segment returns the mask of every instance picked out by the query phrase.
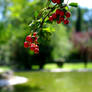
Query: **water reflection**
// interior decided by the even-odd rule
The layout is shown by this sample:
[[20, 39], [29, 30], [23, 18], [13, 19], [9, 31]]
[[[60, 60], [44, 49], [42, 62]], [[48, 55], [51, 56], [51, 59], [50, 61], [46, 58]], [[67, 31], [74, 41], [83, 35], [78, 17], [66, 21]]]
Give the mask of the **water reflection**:
[[13, 71], [6, 71], [8, 72], [1, 73], [0, 76], [0, 92], [15, 92], [14, 87], [13, 85], [22, 84], [27, 82], [28, 80], [28, 79], [24, 77], [16, 76], [14, 75]]
[[14, 91], [14, 87], [12, 86], [3, 86], [5, 87], [0, 87], [0, 92], [13, 92]]
[[16, 85], [14, 86], [8, 86], [0, 87], [0, 92], [39, 92], [43, 90], [43, 89], [38, 87], [38, 86], [31, 87], [28, 85]]

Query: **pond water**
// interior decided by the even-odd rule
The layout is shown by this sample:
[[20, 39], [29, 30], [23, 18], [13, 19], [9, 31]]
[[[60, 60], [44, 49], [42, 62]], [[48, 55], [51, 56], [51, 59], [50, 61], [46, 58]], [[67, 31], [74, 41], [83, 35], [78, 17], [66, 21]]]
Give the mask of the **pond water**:
[[15, 76], [9, 79], [1, 79], [0, 82], [0, 87], [6, 86], [10, 86], [18, 84], [20, 84], [24, 83], [28, 81], [27, 78], [22, 77], [18, 76]]
[[23, 76], [27, 78], [28, 78], [28, 82], [23, 84], [19, 84], [12, 87], [10, 87], [10, 86], [6, 88], [0, 89], [0, 92], [92, 92], [92, 72], [65, 72], [65, 73], [63, 72], [59, 73], [43, 72], [19, 72], [21, 73], [17, 73], [15, 74], [19, 76]]
[[9, 79], [0, 79], [0, 92], [9, 92], [14, 91], [14, 86], [12, 85], [22, 84], [27, 82], [28, 80], [29, 79], [22, 77], [18, 76], [14, 76]]

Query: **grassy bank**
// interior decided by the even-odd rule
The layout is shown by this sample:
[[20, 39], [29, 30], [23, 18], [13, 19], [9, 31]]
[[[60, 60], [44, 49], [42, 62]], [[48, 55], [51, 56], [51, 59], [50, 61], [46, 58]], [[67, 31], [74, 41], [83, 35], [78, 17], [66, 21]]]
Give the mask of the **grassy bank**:
[[[63, 67], [61, 68], [66, 69], [81, 69], [82, 68], [83, 70], [84, 66], [84, 63], [65, 63]], [[44, 67], [44, 69], [53, 69], [60, 68], [62, 67], [58, 67], [57, 64], [46, 64]], [[3, 71], [11, 69], [9, 68], [11, 67], [3, 66], [5, 67], [1, 66], [0, 67], [0, 71]], [[92, 68], [92, 63], [88, 63], [87, 68], [88, 69]], [[33, 68], [36, 69], [40, 68], [38, 67], [40, 66], [35, 66], [34, 64]]]
[[81, 73], [76, 72], [66, 73], [57, 73], [41, 72], [23, 72], [19, 73], [16, 73], [16, 75], [27, 77], [30, 80], [26, 83], [21, 85], [18, 85], [14, 86], [14, 90], [15, 88], [14, 92], [92, 92], [92, 73], [87, 72], [85, 73], [81, 72]]
[[[85, 68], [84, 65], [84, 63], [65, 63], [63, 67], [61, 68], [68, 69], [76, 69]], [[46, 69], [51, 69], [60, 68], [56, 65], [58, 64], [47, 64], [43, 67]], [[92, 63], [88, 63], [87, 67], [88, 69], [92, 68]]]
[[2, 72], [12, 69], [10, 67], [6, 66], [0, 66], [0, 72]]

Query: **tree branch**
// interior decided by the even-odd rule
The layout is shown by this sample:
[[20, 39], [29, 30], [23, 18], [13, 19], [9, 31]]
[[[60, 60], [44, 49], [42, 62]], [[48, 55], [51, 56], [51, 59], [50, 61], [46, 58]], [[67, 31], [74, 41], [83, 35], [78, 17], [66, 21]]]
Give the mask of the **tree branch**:
[[[50, 13], [53, 11], [54, 8], [57, 6], [57, 4], [53, 7], [52, 8], [49, 8], [49, 9], [51, 9], [46, 16], [43, 18], [42, 22], [41, 21], [40, 28], [42, 28], [43, 25], [46, 18], [48, 17]], [[59, 8], [63, 8], [67, 6], [67, 4], [65, 4], [65, 5]], [[48, 9], [48, 8], [47, 9]]]

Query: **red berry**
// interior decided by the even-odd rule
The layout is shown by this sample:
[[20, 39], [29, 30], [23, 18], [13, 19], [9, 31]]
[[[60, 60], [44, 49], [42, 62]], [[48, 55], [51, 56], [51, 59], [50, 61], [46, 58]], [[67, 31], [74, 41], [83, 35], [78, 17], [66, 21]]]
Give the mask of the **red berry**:
[[26, 41], [33, 42], [33, 40], [30, 35], [26, 37]]
[[64, 17], [60, 17], [61, 21], [64, 21]]
[[69, 20], [65, 19], [64, 22], [64, 24], [69, 24]]
[[35, 36], [30, 37], [33, 39], [34, 42]]
[[57, 24], [60, 24], [61, 23], [61, 19], [60, 17], [58, 21], [57, 19]]
[[35, 48], [34, 51], [35, 54], [38, 54], [39, 52], [39, 48]]
[[35, 45], [35, 48], [39, 48], [39, 46], [37, 45]]
[[35, 40], [38, 40], [38, 37], [35, 37]]
[[38, 37], [35, 37], [35, 41], [34, 39], [35, 44], [38, 44]]
[[66, 17], [69, 18], [70, 18], [71, 15], [70, 12], [66, 12]]
[[39, 44], [37, 40], [35, 40], [35, 44]]
[[60, 24], [61, 22], [61, 20], [57, 20], [57, 24]]
[[60, 16], [64, 16], [64, 11], [61, 11], [60, 14]]
[[59, 9], [56, 10], [56, 15], [60, 14], [61, 10]]
[[56, 13], [52, 14], [53, 19], [56, 19], [57, 17]]
[[35, 32], [34, 31], [33, 36], [36, 36], [37, 34], [37, 32]]
[[56, 0], [52, 0], [53, 3], [56, 3]]
[[51, 21], [53, 21], [53, 17], [51, 15], [49, 18], [49, 21], [53, 22]]
[[62, 20], [63, 21], [64, 21], [64, 17], [61, 17], [60, 15], [59, 20], [57, 20], [57, 23], [60, 24]]
[[27, 48], [29, 47], [29, 43], [28, 42], [24, 42], [24, 47]]
[[57, 0], [56, 3], [59, 4], [61, 3], [61, 0]]
[[33, 42], [30, 46], [30, 50], [33, 51], [34, 51], [35, 47], [35, 44]]

